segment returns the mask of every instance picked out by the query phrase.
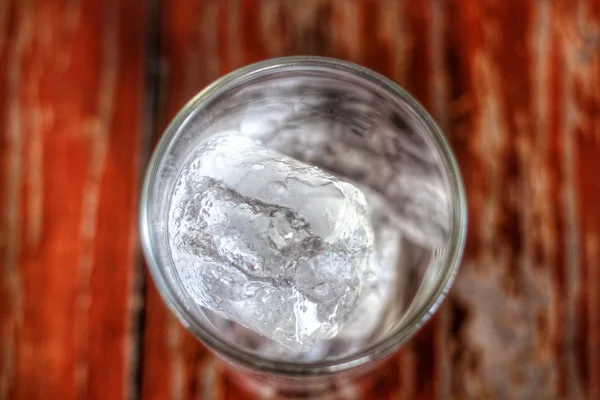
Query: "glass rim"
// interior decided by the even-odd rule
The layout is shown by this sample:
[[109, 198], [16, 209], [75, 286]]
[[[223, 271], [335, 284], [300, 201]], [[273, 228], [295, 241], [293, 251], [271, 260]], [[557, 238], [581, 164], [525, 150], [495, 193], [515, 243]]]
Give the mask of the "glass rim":
[[[466, 197], [459, 168], [448, 142], [435, 122], [422, 106], [407, 92], [391, 80], [371, 70], [356, 64], [332, 58], [312, 56], [295, 56], [271, 59], [242, 67], [218, 79], [195, 95], [178, 113], [165, 130], [156, 147], [148, 164], [142, 187], [139, 212], [139, 224], [142, 248], [150, 274], [164, 302], [181, 323], [208, 347], [229, 360], [264, 372], [281, 375], [324, 375], [351, 369], [382, 358], [392, 353], [417, 332], [420, 328], [433, 314], [447, 295], [459, 267], [466, 240], [467, 214]], [[160, 171], [164, 157], [174, 139], [201, 105], [228, 90], [259, 76], [290, 69], [309, 68], [321, 71], [344, 72], [368, 81], [409, 106], [424, 125], [439, 154], [441, 162], [446, 173], [454, 204], [452, 211], [452, 228], [446, 256], [441, 268], [441, 275], [433, 286], [425, 302], [407, 319], [404, 327], [394, 330], [387, 336], [355, 353], [332, 360], [298, 363], [262, 358], [252, 351], [233, 346], [194, 319], [186, 309], [166, 275], [154, 250], [149, 223], [149, 202], [154, 180]]]

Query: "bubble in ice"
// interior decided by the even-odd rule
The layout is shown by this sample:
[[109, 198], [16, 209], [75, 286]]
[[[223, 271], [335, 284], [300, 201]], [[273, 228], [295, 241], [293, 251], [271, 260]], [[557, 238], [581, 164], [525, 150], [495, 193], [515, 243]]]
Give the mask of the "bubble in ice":
[[191, 155], [178, 178], [171, 202], [169, 225], [169, 239], [175, 270], [183, 287], [197, 303], [268, 338], [297, 351], [307, 351], [319, 340], [335, 337], [352, 312], [361, 291], [361, 283], [373, 246], [373, 231], [369, 221], [365, 197], [358, 188], [323, 171], [267, 148], [247, 137], [236, 135], [216, 135], [204, 141]]

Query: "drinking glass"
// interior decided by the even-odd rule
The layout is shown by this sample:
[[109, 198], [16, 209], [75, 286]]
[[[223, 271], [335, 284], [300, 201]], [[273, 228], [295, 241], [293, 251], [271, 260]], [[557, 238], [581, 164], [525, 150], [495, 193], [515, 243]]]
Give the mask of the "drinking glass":
[[[181, 323], [231, 368], [251, 390], [284, 393], [328, 393], [365, 375], [394, 352], [429, 319], [445, 296], [457, 271], [465, 240], [466, 226], [466, 203], [460, 173], [447, 141], [429, 114], [406, 92], [385, 77], [355, 64], [323, 57], [289, 57], [269, 60], [245, 67], [226, 75], [203, 90], [184, 107], [167, 128], [154, 153], [147, 170], [141, 196], [140, 219], [142, 245], [151, 275], [164, 301]], [[343, 328], [339, 338], [319, 341], [309, 353], [294, 352], [204, 308], [187, 293], [175, 268], [169, 245], [168, 224], [171, 193], [184, 164], [198, 145], [212, 135], [225, 132], [247, 135], [267, 147], [305, 163], [317, 166], [356, 185], [386, 207], [382, 221], [395, 221], [385, 229], [375, 226], [375, 244], [381, 251], [373, 256], [380, 269], [375, 272], [374, 301], [366, 301], [345, 334]]]

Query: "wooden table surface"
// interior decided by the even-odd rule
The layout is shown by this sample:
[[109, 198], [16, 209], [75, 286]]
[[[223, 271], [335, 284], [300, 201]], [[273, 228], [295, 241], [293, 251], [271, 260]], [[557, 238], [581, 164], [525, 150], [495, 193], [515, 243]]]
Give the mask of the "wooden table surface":
[[326, 55], [357, 62], [386, 75], [410, 91], [431, 112], [449, 138], [463, 172], [469, 200], [469, 232], [465, 258], [448, 300], [429, 324], [395, 356], [365, 399], [600, 399], [600, 31], [600, 0], [228, 0], [0, 0], [0, 399], [248, 399], [215, 359], [169, 315], [147, 274], [140, 253], [136, 216], [141, 178], [152, 147], [168, 122], [189, 98], [214, 79], [242, 65], [276, 56], [300, 54]]

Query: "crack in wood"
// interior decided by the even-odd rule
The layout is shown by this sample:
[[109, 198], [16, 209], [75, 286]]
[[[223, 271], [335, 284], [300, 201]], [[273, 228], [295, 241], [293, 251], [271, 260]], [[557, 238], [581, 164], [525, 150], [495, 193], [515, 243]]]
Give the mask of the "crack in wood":
[[21, 105], [21, 71], [25, 48], [32, 39], [32, 30], [30, 9], [34, 4], [29, 0], [11, 4], [17, 8], [17, 29], [13, 44], [8, 54], [6, 80], [7, 100], [8, 98], [6, 131], [7, 141], [7, 160], [8, 168], [4, 191], [5, 202], [3, 229], [3, 241], [5, 241], [2, 273], [4, 277], [0, 282], [4, 284], [7, 295], [8, 314], [2, 323], [2, 368], [0, 372], [0, 399], [11, 397], [14, 391], [15, 367], [19, 354], [18, 335], [23, 319], [23, 293], [18, 263], [21, 229], [19, 222], [21, 195], [20, 187], [23, 168], [23, 113]]

